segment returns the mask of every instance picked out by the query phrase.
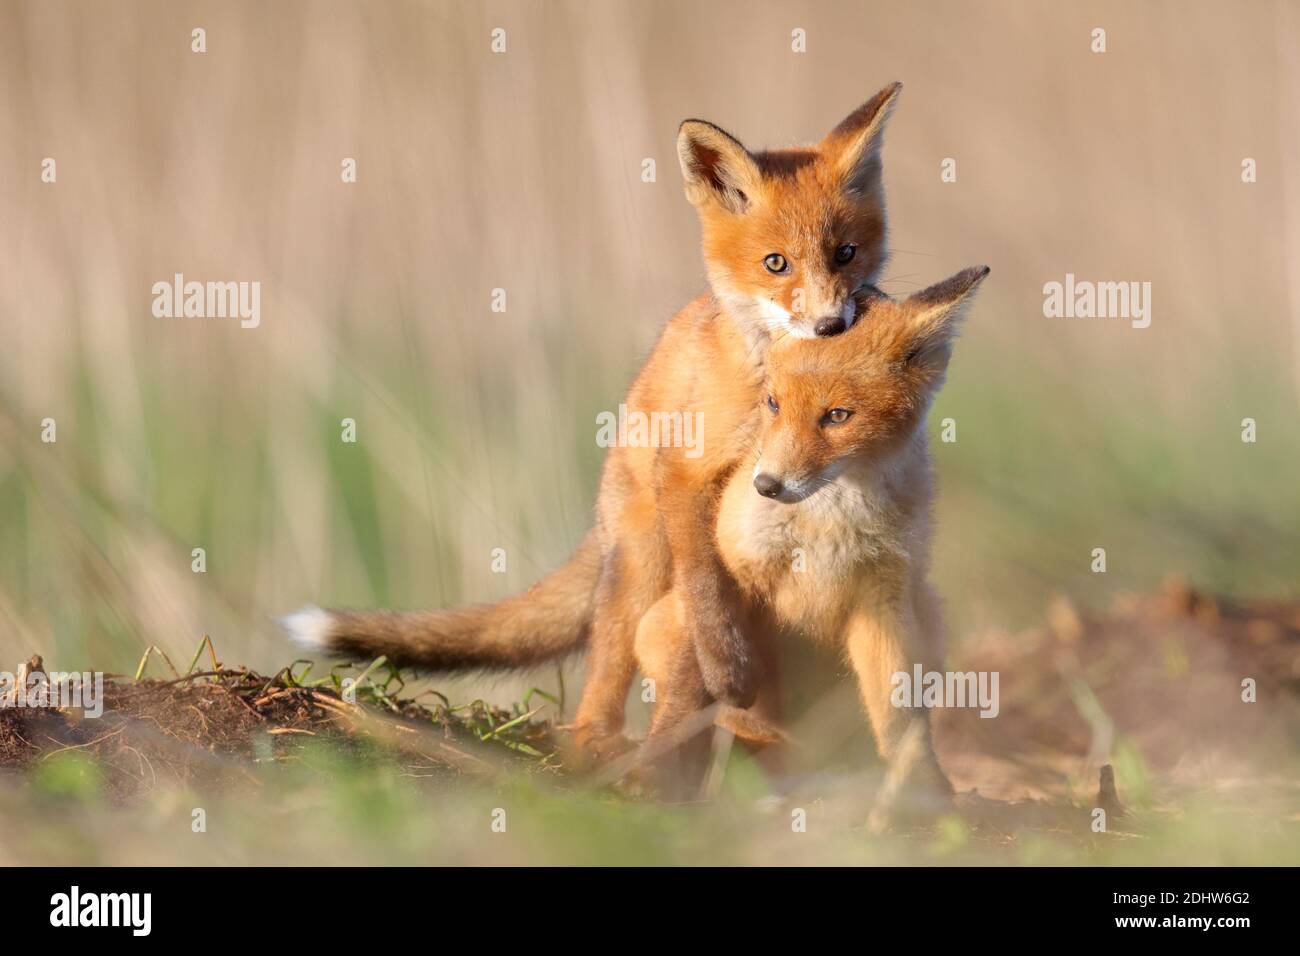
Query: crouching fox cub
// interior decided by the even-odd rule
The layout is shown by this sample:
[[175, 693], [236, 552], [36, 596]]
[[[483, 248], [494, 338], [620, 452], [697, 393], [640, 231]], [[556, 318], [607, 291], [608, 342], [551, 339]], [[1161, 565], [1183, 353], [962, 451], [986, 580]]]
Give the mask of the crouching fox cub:
[[[807, 637], [842, 651], [852, 664], [881, 755], [889, 762], [896, 803], [923, 793], [940, 797], [952, 791], [933, 754], [927, 709], [891, 706], [892, 676], [921, 664], [926, 671], [943, 669], [942, 634], [938, 600], [927, 581], [931, 527], [932, 478], [925, 429], [925, 415], [945, 376], [957, 324], [965, 306], [989, 269], [973, 267], [901, 301], [875, 296], [854, 328], [829, 341], [786, 339], [770, 348], [758, 441], [744, 469], [733, 475], [723, 490], [716, 525], [717, 546], [723, 562], [744, 595], [745, 623], [752, 639], [770, 661], [774, 643], [787, 633]], [[711, 700], [695, 669], [691, 641], [683, 626], [683, 597], [676, 587], [653, 606], [639, 622], [634, 645], [642, 671], [655, 681], [657, 702], [650, 737], [666, 733]], [[749, 710], [724, 709], [718, 721], [744, 738], [768, 743], [775, 706], [775, 668], [768, 665], [757, 703]]]

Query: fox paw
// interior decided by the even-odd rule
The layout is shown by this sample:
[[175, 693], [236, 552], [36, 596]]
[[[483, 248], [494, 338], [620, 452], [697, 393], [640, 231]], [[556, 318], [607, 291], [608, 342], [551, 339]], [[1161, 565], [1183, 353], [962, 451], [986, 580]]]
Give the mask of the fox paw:
[[954, 810], [955, 806], [950, 796], [937, 792], [932, 792], [910, 802], [877, 802], [868, 814], [866, 829], [875, 836], [891, 832], [905, 832], [933, 827], [941, 817]]
[[867, 826], [872, 834], [929, 827], [946, 814], [953, 812], [956, 808], [952, 786], [937, 765], [937, 763], [910, 774], [905, 780], [887, 780], [868, 815]]
[[590, 769], [604, 764], [632, 750], [636, 744], [620, 733], [589, 725], [573, 724], [560, 728], [569, 731], [568, 745], [564, 747], [564, 762], [576, 769]]

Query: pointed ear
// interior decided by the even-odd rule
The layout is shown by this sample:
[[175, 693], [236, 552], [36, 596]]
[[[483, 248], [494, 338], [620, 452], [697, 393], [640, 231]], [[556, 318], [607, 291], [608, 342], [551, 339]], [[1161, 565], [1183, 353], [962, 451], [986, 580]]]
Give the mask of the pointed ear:
[[720, 128], [702, 120], [685, 120], [680, 127], [677, 144], [679, 160], [684, 178], [687, 198], [699, 208], [713, 201], [735, 214], [745, 213], [756, 196], [761, 174], [756, 162], [740, 142]]
[[845, 191], [864, 196], [869, 195], [880, 188], [881, 168], [880, 150], [882, 145], [884, 128], [902, 87], [902, 83], [894, 82], [882, 89], [842, 121], [823, 141], [821, 148], [832, 157], [843, 180]]
[[967, 306], [981, 282], [991, 271], [986, 265], [968, 268], [905, 299], [909, 327], [913, 330], [913, 337], [909, 347], [908, 361], [923, 361], [934, 358], [945, 364]]

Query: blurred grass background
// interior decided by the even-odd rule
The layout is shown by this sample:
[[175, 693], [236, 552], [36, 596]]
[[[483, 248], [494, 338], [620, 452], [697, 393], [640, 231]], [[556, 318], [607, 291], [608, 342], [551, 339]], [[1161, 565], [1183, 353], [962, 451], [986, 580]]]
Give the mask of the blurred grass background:
[[[1300, 362], [1299, 15], [1289, 3], [606, 3], [87, 2], [0, 0], [0, 435], [0, 667], [40, 651], [49, 666], [131, 672], [149, 642], [185, 661], [206, 632], [224, 660], [272, 672], [294, 655], [271, 618], [302, 604], [415, 607], [498, 599], [560, 564], [588, 528], [602, 453], [594, 444], [596, 413], [616, 408], [665, 320], [705, 287], [693, 212], [682, 196], [673, 142], [681, 118], [704, 116], [756, 147], [814, 140], [887, 81], [906, 84], [884, 148], [894, 253], [883, 288], [904, 294], [976, 262], [993, 266], [930, 423], [941, 483], [934, 578], [947, 603], [953, 639], [1035, 621], [1054, 591], [1095, 606], [1180, 570], [1203, 588], [1232, 595], [1300, 596], [1300, 430], [1296, 424]], [[234, 320], [153, 318], [151, 285], [180, 271], [188, 280], [261, 281], [262, 326], [245, 331]], [[1152, 324], [1043, 318], [1042, 285], [1069, 272], [1083, 279], [1152, 282]], [[557, 677], [548, 671], [513, 680], [439, 682], [449, 696], [510, 700]], [[940, 420], [957, 419], [957, 443], [937, 443]], [[1089, 572], [1092, 548], [1107, 548], [1107, 574]], [[358, 160], [358, 183], [339, 181], [343, 158]], [[1090, 52], [1090, 30], [1106, 28], [1108, 52]], [[1241, 183], [1242, 158], [1258, 161], [1259, 182]], [[1258, 421], [1258, 443], [1241, 443], [1242, 418]], [[357, 444], [340, 442], [342, 418], [357, 420]], [[40, 182], [42, 158], [57, 160], [57, 183]], [[957, 183], [939, 181], [944, 157], [957, 159]], [[807, 54], [790, 52], [792, 29], [807, 31]], [[39, 441], [45, 417], [57, 420], [57, 444]], [[490, 52], [494, 27], [507, 30], [507, 53]], [[206, 29], [207, 53], [190, 52], [193, 28]], [[507, 312], [490, 311], [492, 289], [507, 290]], [[195, 547], [206, 549], [207, 573], [190, 571]], [[657, 161], [657, 181], [641, 182], [642, 159]], [[491, 572], [496, 547], [506, 549], [507, 573]]]

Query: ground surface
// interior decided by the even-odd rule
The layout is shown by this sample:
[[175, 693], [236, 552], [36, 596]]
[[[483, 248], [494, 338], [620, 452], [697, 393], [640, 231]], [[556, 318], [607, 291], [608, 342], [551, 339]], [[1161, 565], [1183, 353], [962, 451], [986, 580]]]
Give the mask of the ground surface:
[[[1000, 710], [995, 720], [970, 709], [939, 711], [936, 734], [942, 760], [960, 793], [955, 810], [932, 827], [874, 837], [862, 825], [879, 781], [879, 768], [827, 764], [820, 751], [836, 735], [862, 732], [815, 707], [791, 724], [792, 749], [778, 769], [720, 746], [701, 801], [666, 806], [565, 767], [565, 737], [544, 716], [555, 702], [539, 691], [510, 710], [476, 701], [457, 707], [430, 690], [414, 695], [384, 665], [314, 674], [304, 662], [267, 676], [223, 665], [205, 644], [188, 670], [163, 677], [109, 677], [102, 716], [91, 720], [73, 710], [0, 708], [0, 818], [10, 862], [880, 862], [1294, 862], [1300, 842], [1300, 786], [1295, 773], [1300, 725], [1300, 606], [1214, 601], [1173, 581], [1159, 594], [1122, 599], [1110, 615], [1087, 614], [1058, 599], [1040, 628], [968, 643], [954, 667], [1000, 673]], [[1106, 833], [1093, 832], [1094, 809], [1108, 810]], [[140, 669], [176, 669], [151, 655]], [[1255, 702], [1241, 699], [1245, 680], [1255, 681]], [[1118, 786], [1098, 784], [1112, 764]]]

